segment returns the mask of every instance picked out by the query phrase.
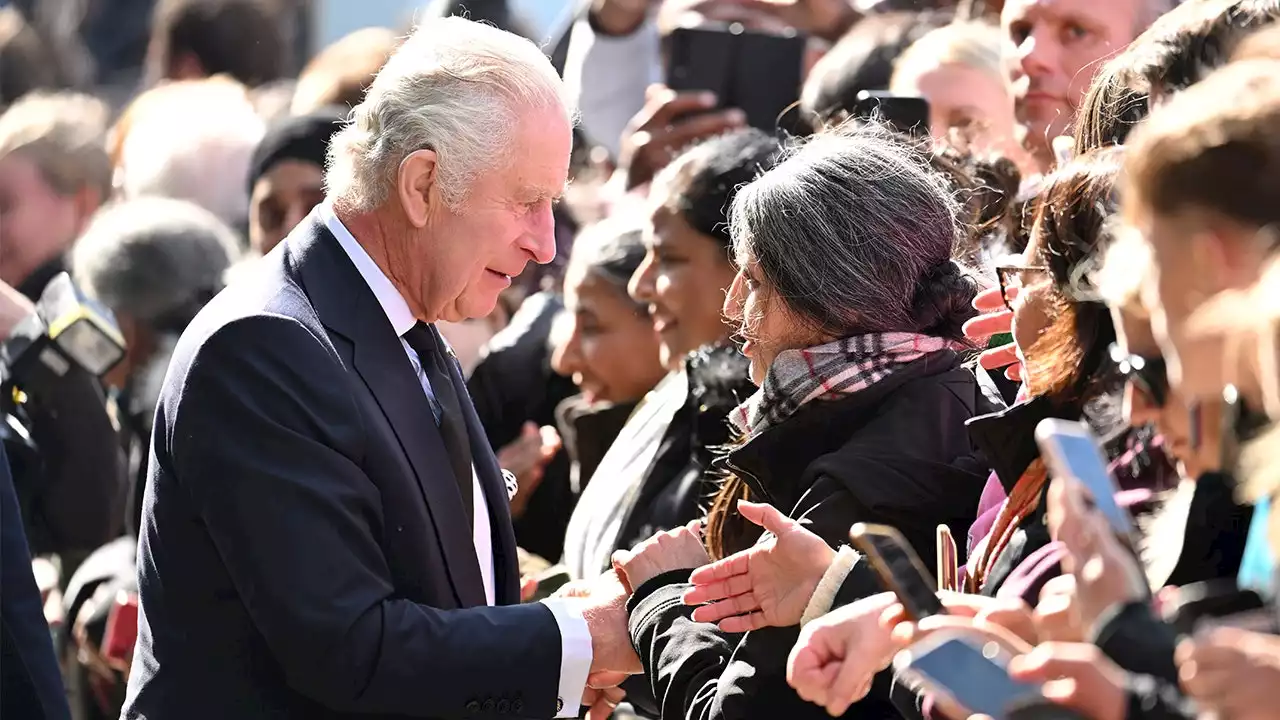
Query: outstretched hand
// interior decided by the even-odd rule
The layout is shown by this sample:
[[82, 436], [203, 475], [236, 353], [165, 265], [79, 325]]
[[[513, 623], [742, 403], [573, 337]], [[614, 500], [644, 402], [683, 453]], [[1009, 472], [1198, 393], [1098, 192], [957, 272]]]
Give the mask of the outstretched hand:
[[738, 508], [743, 517], [770, 532], [773, 537], [753, 547], [696, 570], [690, 577], [694, 587], [685, 593], [684, 600], [687, 605], [704, 605], [693, 612], [693, 620], [700, 622], [713, 622], [726, 632], [739, 633], [771, 626], [784, 627], [798, 624], [815, 589], [834, 558], [835, 552], [824, 540], [770, 505], [741, 501]]

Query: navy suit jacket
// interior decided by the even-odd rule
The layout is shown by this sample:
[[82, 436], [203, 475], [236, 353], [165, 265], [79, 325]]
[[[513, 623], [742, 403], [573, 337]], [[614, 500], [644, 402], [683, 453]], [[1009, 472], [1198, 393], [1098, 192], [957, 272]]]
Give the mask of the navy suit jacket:
[[157, 720], [364, 717], [554, 717], [562, 643], [552, 611], [542, 604], [520, 605], [516, 549], [503, 480], [455, 362], [451, 377], [462, 403], [475, 467], [490, 505], [498, 607], [487, 607], [468, 517], [428, 401], [401, 343], [373, 294], [337, 241], [313, 212], [257, 269], [214, 299], [186, 330], [174, 354], [157, 409], [139, 545], [140, 628], [124, 717]]

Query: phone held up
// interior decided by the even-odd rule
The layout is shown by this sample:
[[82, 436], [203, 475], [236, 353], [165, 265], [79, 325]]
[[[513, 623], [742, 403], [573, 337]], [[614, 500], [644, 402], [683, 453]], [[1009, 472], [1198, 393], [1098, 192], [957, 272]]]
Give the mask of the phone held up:
[[885, 586], [897, 596], [910, 620], [915, 621], [934, 615], [945, 614], [945, 609], [937, 595], [937, 584], [918, 556], [898, 531], [888, 526], [863, 523], [857, 523], [850, 529], [850, 537], [854, 547], [864, 555]]
[[916, 138], [927, 138], [930, 134], [930, 105], [924, 97], [900, 95], [884, 91], [864, 91], [858, 92], [853, 110], [853, 116], [860, 119], [881, 122], [886, 124], [895, 131]]
[[744, 112], [749, 125], [772, 133], [777, 128], [789, 109], [797, 103], [801, 87], [807, 38], [797, 34], [773, 34], [745, 30], [738, 22], [722, 26], [702, 26], [694, 28], [676, 28], [666, 38], [667, 57], [665, 84], [674, 91], [711, 91], [719, 101], [718, 109], [737, 108]]
[[1081, 422], [1052, 419], [1045, 419], [1036, 426], [1035, 435], [1041, 454], [1053, 477], [1071, 478], [1081, 483], [1088, 489], [1094, 503], [1116, 533], [1128, 540], [1133, 538], [1134, 527], [1128, 512], [1119, 506], [1114, 497], [1118, 489], [1107, 467], [1107, 463], [1097, 440], [1088, 426]]

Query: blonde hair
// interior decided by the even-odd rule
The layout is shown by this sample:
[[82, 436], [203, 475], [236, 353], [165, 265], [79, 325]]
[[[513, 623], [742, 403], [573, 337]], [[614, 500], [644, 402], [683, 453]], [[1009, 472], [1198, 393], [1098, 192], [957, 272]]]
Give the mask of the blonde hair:
[[395, 32], [387, 28], [371, 27], [352, 32], [321, 50], [300, 73], [292, 99], [291, 112], [296, 115], [312, 113], [328, 105], [341, 105], [350, 108], [362, 102], [365, 91], [399, 44], [400, 38]]
[[111, 171], [105, 143], [109, 111], [105, 103], [89, 95], [66, 92], [35, 92], [22, 97], [0, 116], [0, 158], [18, 152], [33, 161], [48, 184], [62, 195], [71, 195], [85, 188], [97, 190], [104, 201], [109, 195], [111, 188]]
[[1005, 85], [1006, 77], [1001, 62], [1002, 35], [997, 27], [982, 21], [953, 23], [926, 33], [904, 51], [895, 64], [890, 86], [892, 92], [903, 94], [914, 94], [918, 92], [917, 83], [922, 75], [945, 65], [958, 65], [986, 73]]
[[160, 196], [188, 200], [208, 210], [223, 221], [234, 226], [247, 218], [249, 199], [246, 185], [252, 153], [265, 132], [265, 125], [254, 108], [246, 87], [224, 75], [205, 79], [171, 82], [147, 92], [129, 108], [125, 125], [120, 126], [121, 134], [116, 140], [119, 151], [117, 172], [119, 189], [124, 197]]

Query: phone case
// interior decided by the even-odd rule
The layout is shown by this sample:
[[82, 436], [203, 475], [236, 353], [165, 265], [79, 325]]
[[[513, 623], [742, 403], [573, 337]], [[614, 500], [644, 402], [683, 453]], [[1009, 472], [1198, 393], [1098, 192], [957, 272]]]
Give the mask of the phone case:
[[118, 594], [108, 617], [102, 645], [102, 654], [111, 661], [130, 662], [137, 637], [138, 625], [138, 597], [136, 593], [127, 592], [122, 590]]

